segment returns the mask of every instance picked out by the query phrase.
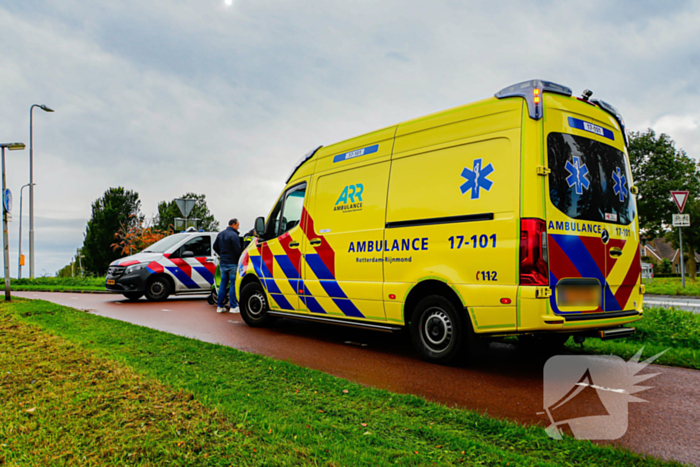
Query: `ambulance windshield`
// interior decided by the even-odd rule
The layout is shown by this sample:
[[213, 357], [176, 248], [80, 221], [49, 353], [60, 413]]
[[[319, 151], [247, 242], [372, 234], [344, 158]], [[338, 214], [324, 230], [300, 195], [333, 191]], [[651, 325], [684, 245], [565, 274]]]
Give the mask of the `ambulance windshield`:
[[574, 219], [621, 224], [626, 225], [631, 223], [635, 215], [635, 205], [630, 195], [630, 178], [629, 167], [622, 152], [609, 145], [583, 137], [560, 133], [550, 133], [547, 138], [549, 167], [552, 172], [549, 179], [550, 185], [550, 197], [552, 204], [568, 216]]

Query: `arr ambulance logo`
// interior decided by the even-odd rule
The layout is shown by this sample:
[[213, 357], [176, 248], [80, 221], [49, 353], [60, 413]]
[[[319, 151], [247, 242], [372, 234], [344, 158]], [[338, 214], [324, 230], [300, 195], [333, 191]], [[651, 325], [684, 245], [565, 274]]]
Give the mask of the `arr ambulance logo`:
[[362, 195], [365, 187], [361, 183], [359, 184], [345, 186], [343, 190], [335, 204], [333, 211], [353, 212], [362, 210], [362, 206], [363, 200]]
[[479, 199], [481, 193], [480, 190], [482, 188], [489, 192], [494, 182], [486, 178], [495, 171], [491, 163], [482, 168], [482, 159], [474, 159], [472, 171], [465, 167], [460, 176], [467, 180], [460, 186], [460, 190], [463, 195], [470, 191], [471, 191], [471, 199]]

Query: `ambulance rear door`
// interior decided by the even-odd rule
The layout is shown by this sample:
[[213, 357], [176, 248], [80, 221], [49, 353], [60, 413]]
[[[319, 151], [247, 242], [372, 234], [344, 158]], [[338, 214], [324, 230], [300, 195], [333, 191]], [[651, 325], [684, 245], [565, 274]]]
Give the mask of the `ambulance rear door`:
[[544, 131], [546, 158], [550, 172], [545, 188], [550, 276], [550, 285], [552, 289], [551, 307], [557, 314], [571, 314], [619, 311], [636, 307], [640, 269], [638, 232], [635, 202], [630, 192], [631, 178], [625, 146], [619, 127], [612, 116], [593, 106], [568, 97], [545, 94], [545, 114]]

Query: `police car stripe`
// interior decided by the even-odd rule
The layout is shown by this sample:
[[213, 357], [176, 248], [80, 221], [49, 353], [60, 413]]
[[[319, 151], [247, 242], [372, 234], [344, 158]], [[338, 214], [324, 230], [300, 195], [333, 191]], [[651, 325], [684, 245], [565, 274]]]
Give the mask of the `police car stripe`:
[[205, 280], [210, 284], [214, 284], [214, 276], [207, 268], [203, 267], [194, 267], [194, 270]]
[[200, 288], [198, 284], [191, 279], [183, 270], [178, 267], [166, 267], [167, 270], [178, 280], [189, 289], [196, 289]]

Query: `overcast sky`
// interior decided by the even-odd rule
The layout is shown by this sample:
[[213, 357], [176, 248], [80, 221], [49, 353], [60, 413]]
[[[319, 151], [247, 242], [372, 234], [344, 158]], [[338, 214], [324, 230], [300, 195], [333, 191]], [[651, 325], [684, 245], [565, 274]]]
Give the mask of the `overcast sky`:
[[[0, 0], [0, 141], [29, 143], [29, 109], [32, 104], [45, 104], [57, 111], [50, 114], [34, 109], [36, 273], [52, 275], [69, 261], [82, 241], [92, 202], [111, 186], [122, 186], [139, 192], [145, 215], [153, 215], [158, 202], [190, 192], [204, 193], [216, 218], [224, 225], [227, 219], [237, 215], [246, 231], [257, 215], [267, 215], [296, 159], [311, 149], [431, 112], [488, 97], [507, 85], [537, 77], [571, 87], [578, 96], [586, 87], [621, 110], [631, 130], [651, 128], [668, 134], [693, 157], [700, 157], [700, 2], [673, 1], [487, 2], [382, 0], [366, 1], [213, 0], [163, 1]], [[16, 277], [20, 187], [29, 181], [28, 151], [7, 153], [8, 185], [14, 192], [14, 217], [10, 231], [12, 275]], [[28, 195], [24, 189], [24, 253], [28, 252]]]

